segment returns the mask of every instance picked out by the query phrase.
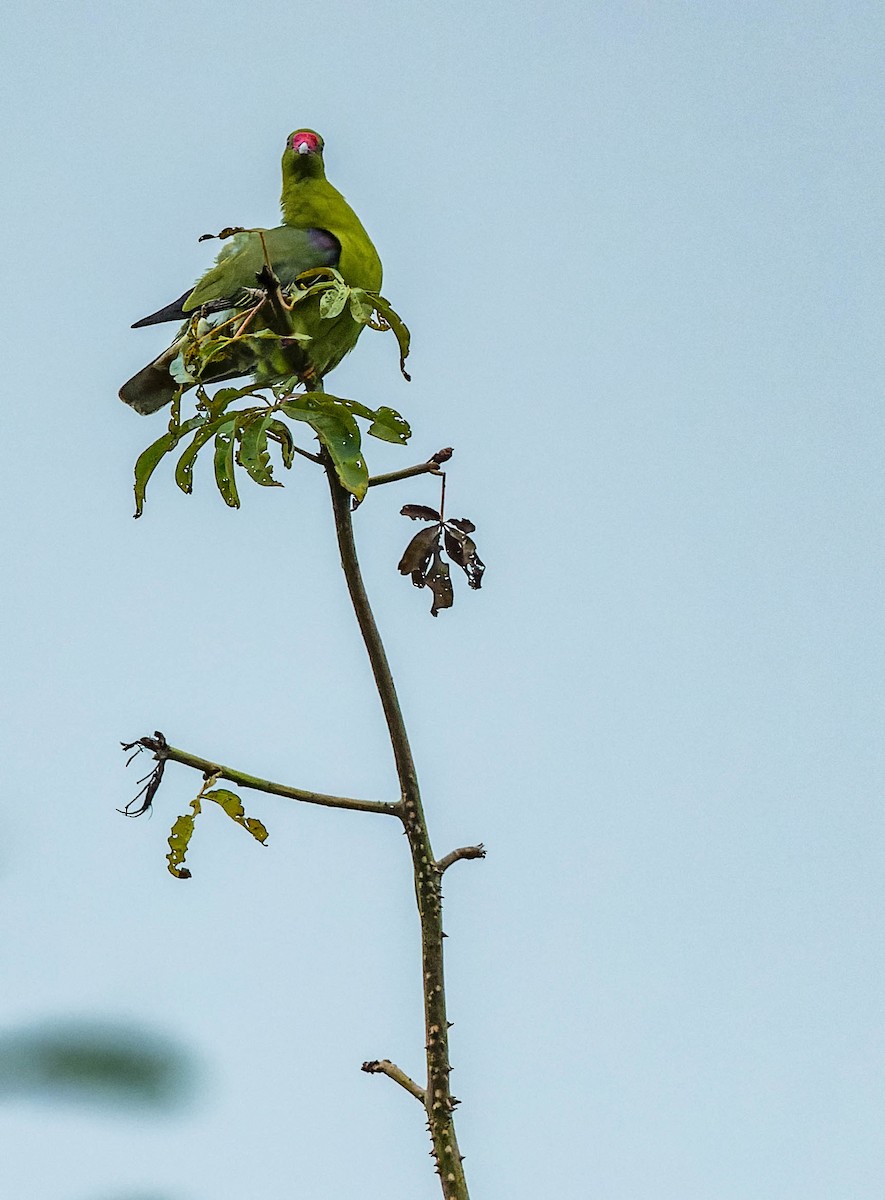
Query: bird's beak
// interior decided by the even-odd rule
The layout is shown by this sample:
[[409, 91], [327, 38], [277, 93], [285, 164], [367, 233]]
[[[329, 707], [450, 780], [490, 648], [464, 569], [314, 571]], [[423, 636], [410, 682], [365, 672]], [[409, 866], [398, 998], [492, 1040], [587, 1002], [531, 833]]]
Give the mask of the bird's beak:
[[300, 142], [297, 147], [297, 152], [300, 154], [306, 154], [310, 152], [310, 146], [305, 142]]

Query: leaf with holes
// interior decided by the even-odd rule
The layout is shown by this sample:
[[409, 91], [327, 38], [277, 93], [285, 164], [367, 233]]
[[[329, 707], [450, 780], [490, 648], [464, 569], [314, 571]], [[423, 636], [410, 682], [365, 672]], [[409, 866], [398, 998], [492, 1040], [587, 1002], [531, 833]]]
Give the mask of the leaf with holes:
[[178, 817], [172, 827], [168, 840], [168, 844], [170, 848], [167, 858], [168, 870], [177, 878], [184, 879], [191, 878], [191, 871], [183, 865], [194, 829], [195, 818], [200, 812], [199, 798], [192, 803], [193, 814], [185, 814]]
[[338, 477], [343, 486], [359, 500], [364, 498], [368, 485], [368, 470], [361, 452], [361, 441], [359, 429], [353, 416], [346, 406], [335, 398], [322, 393], [307, 393], [283, 402], [280, 406], [281, 411], [293, 419], [308, 423], [315, 431], [331, 456]]
[[468, 534], [476, 528], [469, 520], [462, 519], [447, 521], [443, 527], [445, 548], [450, 559], [465, 572], [469, 586], [476, 591], [480, 588], [485, 567], [476, 551], [476, 544]]
[[441, 527], [438, 523], [421, 529], [409, 542], [398, 565], [401, 575], [411, 575], [413, 584], [418, 587], [424, 587], [424, 576], [434, 554], [438, 552]]
[[281, 421], [275, 419], [271, 421], [268, 427], [268, 437], [280, 444], [283, 466], [287, 469], [291, 468], [295, 455], [295, 444], [290, 429]]
[[349, 288], [342, 282], [336, 280], [333, 285], [322, 293], [319, 303], [320, 317], [327, 319], [332, 319], [338, 316], [343, 310], [348, 300]]
[[401, 515], [408, 517], [413, 520], [418, 520], [433, 521], [439, 523], [442, 519], [440, 513], [428, 506], [413, 504], [407, 504], [400, 509]]
[[148, 481], [162, 458], [175, 447], [187, 433], [201, 425], [205, 419], [201, 416], [196, 416], [164, 434], [140, 454], [135, 465], [135, 479], [134, 488], [136, 505], [135, 518], [140, 517], [143, 512]]
[[175, 480], [180, 489], [187, 494], [192, 493], [194, 464], [201, 449], [229, 419], [223, 414], [201, 426], [196, 433], [193, 439], [181, 456], [175, 469]]
[[350, 314], [354, 321], [363, 325], [369, 322], [375, 309], [375, 305], [364, 290], [360, 288], [351, 288], [349, 302]]
[[225, 422], [217, 432], [215, 438], [214, 466], [217, 488], [228, 507], [239, 508], [240, 504], [235, 477], [234, 456], [236, 417]]
[[240, 427], [240, 439], [236, 457], [237, 463], [244, 467], [254, 481], [263, 486], [279, 487], [281, 483], [273, 478], [270, 455], [267, 446], [268, 429], [273, 419], [273, 412], [269, 410], [259, 410]]
[[211, 800], [218, 804], [235, 822], [247, 830], [262, 845], [266, 843], [269, 835], [263, 824], [256, 819], [246, 817], [242, 803], [238, 795], [226, 789], [214, 789], [211, 791], [205, 792], [203, 798]]
[[386, 406], [382, 406], [374, 412], [374, 418], [368, 430], [370, 436], [395, 444], [405, 444], [411, 435], [411, 429], [408, 423], [398, 412]]
[[399, 564], [400, 573], [410, 575], [414, 586], [429, 588], [433, 595], [431, 615], [436, 617], [439, 611], [453, 606], [453, 592], [449, 565], [443, 560], [439, 542], [443, 527], [439, 523], [423, 528], [412, 538]]
[[448, 563], [443, 560], [438, 546], [437, 546], [424, 573], [423, 585], [431, 589], [433, 596], [431, 615], [437, 617], [439, 610], [453, 607], [453, 590]]

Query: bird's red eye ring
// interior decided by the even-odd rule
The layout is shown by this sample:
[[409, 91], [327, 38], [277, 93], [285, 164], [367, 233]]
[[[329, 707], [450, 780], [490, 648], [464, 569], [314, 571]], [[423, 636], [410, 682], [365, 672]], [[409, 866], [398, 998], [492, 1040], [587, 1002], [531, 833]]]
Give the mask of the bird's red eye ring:
[[308, 152], [313, 153], [317, 152], [320, 146], [320, 141], [317, 135], [311, 131], [307, 130], [301, 130], [292, 135], [291, 141], [292, 149], [297, 153], [303, 153]]

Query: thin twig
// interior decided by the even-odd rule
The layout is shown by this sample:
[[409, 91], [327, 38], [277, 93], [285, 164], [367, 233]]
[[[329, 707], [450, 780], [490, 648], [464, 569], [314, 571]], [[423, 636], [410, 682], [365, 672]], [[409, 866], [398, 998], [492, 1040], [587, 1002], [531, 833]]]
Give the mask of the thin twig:
[[292, 449], [298, 454], [308, 459], [316, 464], [321, 465], [323, 460], [318, 456], [300, 447], [293, 442], [292, 445]]
[[362, 1063], [361, 1070], [370, 1074], [384, 1074], [402, 1087], [419, 1101], [422, 1105], [425, 1104], [425, 1093], [423, 1089], [397, 1066], [389, 1060], [375, 1060]]
[[425, 474], [441, 475], [442, 471], [437, 463], [430, 459], [429, 461], [421, 464], [395, 471], [370, 477], [368, 483], [369, 488], [396, 482]]
[[441, 475], [440, 465], [451, 458], [453, 453], [452, 448], [446, 448], [439, 451], [425, 462], [411, 467], [370, 477], [368, 483], [369, 487], [379, 486], [426, 474]]
[[199, 771], [205, 775], [216, 774], [239, 786], [302, 802], [326, 807], [365, 812], [399, 815], [399, 806], [395, 804], [326, 794], [288, 786], [250, 775], [201, 757], [167, 744], [164, 739], [144, 737], [137, 743], [154, 753], [159, 762], [172, 761]]
[[441, 876], [451, 865], [460, 860], [481, 859], [486, 857], [485, 847], [481, 843], [476, 845], [462, 847], [454, 850], [436, 862], [436, 867]]

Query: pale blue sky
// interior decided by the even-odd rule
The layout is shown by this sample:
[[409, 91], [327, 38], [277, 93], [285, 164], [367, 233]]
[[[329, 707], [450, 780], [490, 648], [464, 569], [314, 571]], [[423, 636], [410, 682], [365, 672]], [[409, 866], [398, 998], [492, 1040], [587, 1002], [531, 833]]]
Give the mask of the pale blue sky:
[[487, 584], [438, 619], [394, 568], [410, 528], [398, 507], [435, 498], [430, 480], [375, 492], [357, 515], [365, 571], [402, 691], [438, 852], [483, 839], [490, 857], [447, 875], [448, 972], [461, 1139], [476, 1200], [881, 1200], [885, 1163], [882, 790], [882, 7], [863, 3], [405, 4], [34, 3], [6, 14], [1, 84], [8, 112], [0, 213], [5, 250], [4, 686], [0, 1033], [63, 1016], [131, 1022], [188, 1045], [203, 1067], [191, 1105], [166, 1117], [66, 1108], [0, 1106], [0, 1193], [33, 1200], [233, 1200], [303, 1196], [406, 1200], [436, 1196], [419, 1109], [388, 1081], [359, 1073], [363, 1059], [388, 1056], [418, 1074], [422, 1049], [416, 931], [407, 856], [392, 822], [250, 797], [272, 835], [264, 850], [216, 812], [198, 829], [188, 884], [165, 873], [167, 827], [193, 794], [194, 778], [171, 767], [152, 820], [128, 823], [114, 812], [135, 790], [117, 744], [160, 727], [175, 744], [304, 786], [377, 797], [394, 794], [383, 727], [340, 577], [322, 480], [298, 466], [282, 492], [245, 488], [240, 512], [226, 510], [204, 474], [189, 499], [160, 471], [141, 522], [131, 521], [130, 465], [164, 420], [139, 418], [116, 400], [118, 385], [163, 345], [164, 330], [129, 331], [130, 322], [178, 295], [211, 259], [197, 236], [228, 224], [275, 223], [283, 139], [301, 124], [324, 133], [328, 173], [361, 215], [385, 262], [385, 292], [413, 328], [413, 384], [399, 380], [393, 344], [371, 333], [333, 377], [338, 393], [403, 409], [415, 428], [412, 449], [372, 445], [375, 470], [405, 465], [451, 443], [450, 505], [476, 521]]

